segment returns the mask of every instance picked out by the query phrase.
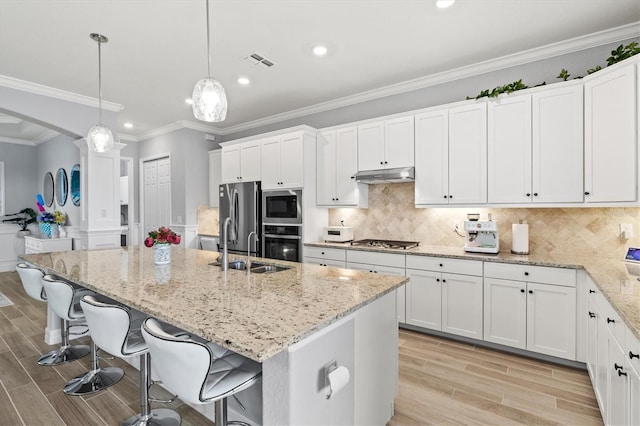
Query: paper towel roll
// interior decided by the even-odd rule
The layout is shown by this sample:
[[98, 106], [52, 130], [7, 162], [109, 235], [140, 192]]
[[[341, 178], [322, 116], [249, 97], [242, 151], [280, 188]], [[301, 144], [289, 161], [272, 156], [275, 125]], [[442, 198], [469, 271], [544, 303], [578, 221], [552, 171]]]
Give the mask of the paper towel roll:
[[327, 392], [327, 398], [330, 398], [347, 386], [350, 380], [350, 373], [347, 367], [343, 366], [339, 366], [328, 374], [329, 388]]
[[529, 254], [529, 232], [527, 223], [522, 223], [518, 224], [512, 224], [512, 247], [511, 252], [515, 254]]

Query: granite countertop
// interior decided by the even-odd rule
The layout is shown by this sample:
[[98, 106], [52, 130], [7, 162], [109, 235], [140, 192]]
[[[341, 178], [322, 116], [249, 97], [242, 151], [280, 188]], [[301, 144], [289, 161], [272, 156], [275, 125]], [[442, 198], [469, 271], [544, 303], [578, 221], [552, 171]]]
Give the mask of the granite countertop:
[[[142, 246], [115, 249], [74, 251], [21, 255], [23, 260], [62, 277], [225, 347], [257, 361], [262, 362], [297, 342], [392, 291], [406, 282], [408, 278], [260, 258], [263, 263], [286, 265], [292, 269], [270, 274], [258, 274], [230, 269], [225, 273], [219, 267], [208, 265], [220, 255], [215, 252], [172, 247], [172, 259], [170, 265], [156, 266], [153, 261], [153, 250]], [[229, 256], [234, 259], [244, 259], [244, 256]]]
[[465, 253], [461, 247], [419, 246], [409, 250], [356, 246], [352, 246], [348, 243], [336, 243], [314, 242], [305, 244], [306, 246], [323, 247], [400, 254], [431, 256], [505, 263], [577, 269], [584, 269], [590, 276], [639, 341], [640, 339], [640, 282], [638, 278], [640, 274], [640, 264], [630, 264], [618, 258], [607, 257], [600, 254], [586, 255], [560, 255], [543, 252], [535, 252], [528, 255], [517, 255], [505, 250], [497, 254]]

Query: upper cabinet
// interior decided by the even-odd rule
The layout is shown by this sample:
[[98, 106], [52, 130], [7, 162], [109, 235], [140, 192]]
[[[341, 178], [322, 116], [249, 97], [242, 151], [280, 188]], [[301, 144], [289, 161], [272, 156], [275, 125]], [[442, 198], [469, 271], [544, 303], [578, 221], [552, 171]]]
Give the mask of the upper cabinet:
[[261, 181], [261, 145], [260, 141], [252, 141], [223, 147], [221, 156], [222, 183], [230, 183], [252, 181]]
[[358, 170], [358, 128], [354, 126], [335, 130], [331, 130], [319, 133], [317, 143], [317, 205], [328, 206], [350, 206], [367, 207], [368, 191], [366, 185], [359, 185], [355, 180], [354, 176]]
[[417, 205], [460, 204], [486, 204], [486, 103], [477, 103], [446, 109], [436, 110], [415, 115], [415, 150], [416, 154], [415, 201]]
[[409, 167], [414, 165], [414, 116], [408, 116], [359, 125], [358, 130], [358, 171], [388, 168]]
[[583, 199], [583, 98], [581, 85], [574, 85], [523, 95], [514, 95], [488, 102], [488, 202], [516, 204], [537, 203], [581, 203]]
[[611, 70], [603, 70], [584, 79], [585, 101], [585, 180], [584, 193], [586, 203], [637, 202], [637, 191], [638, 179], [637, 170], [638, 158], [636, 128], [638, 117], [636, 106], [636, 63], [630, 63]]
[[209, 151], [209, 207], [214, 208], [219, 208], [219, 186], [222, 180], [221, 172], [222, 156], [222, 150], [220, 149]]
[[128, 188], [129, 181], [129, 177], [127, 176], [121, 176], [120, 179], [120, 204], [123, 205], [128, 205], [129, 203], [129, 186]]
[[298, 133], [281, 135], [262, 140], [262, 154], [261, 158], [262, 180], [262, 189], [281, 189], [300, 188], [304, 185], [303, 172], [304, 157], [303, 156], [303, 133]]

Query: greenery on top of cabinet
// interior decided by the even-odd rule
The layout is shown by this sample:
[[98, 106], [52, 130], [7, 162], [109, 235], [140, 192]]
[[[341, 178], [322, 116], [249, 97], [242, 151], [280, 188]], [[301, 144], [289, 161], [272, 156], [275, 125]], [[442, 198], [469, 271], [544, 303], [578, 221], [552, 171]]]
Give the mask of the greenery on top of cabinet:
[[[483, 97], [495, 98], [504, 93], [512, 93], [512, 92], [525, 89], [529, 87], [520, 80], [500, 86], [498, 86], [491, 90], [487, 89], [481, 91], [477, 96], [473, 97], [467, 96], [466, 100], [475, 99], [479, 99]], [[616, 49], [611, 51], [611, 56], [607, 60], [607, 66], [610, 66], [640, 53], [640, 45], [636, 42], [632, 42], [626, 46], [620, 45]], [[567, 81], [571, 75], [564, 67], [556, 78]], [[588, 75], [594, 73], [603, 69], [599, 64], [595, 67], [587, 70]], [[535, 86], [539, 86], [546, 85], [546, 81], [542, 83]], [[579, 79], [583, 76], [577, 76], [573, 79]]]

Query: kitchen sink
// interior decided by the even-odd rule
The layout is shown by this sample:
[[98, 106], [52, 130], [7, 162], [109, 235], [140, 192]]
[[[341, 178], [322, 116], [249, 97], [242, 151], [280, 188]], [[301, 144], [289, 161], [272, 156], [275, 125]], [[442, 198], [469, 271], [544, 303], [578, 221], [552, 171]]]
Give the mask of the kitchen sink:
[[[273, 273], [287, 270], [292, 268], [290, 267], [277, 265], [267, 264], [255, 262], [251, 262], [249, 272], [258, 274]], [[229, 261], [229, 269], [245, 271], [247, 270], [247, 263], [243, 260]], [[221, 263], [219, 261], [208, 264], [214, 266], [221, 266]]]

